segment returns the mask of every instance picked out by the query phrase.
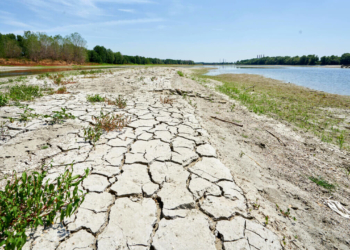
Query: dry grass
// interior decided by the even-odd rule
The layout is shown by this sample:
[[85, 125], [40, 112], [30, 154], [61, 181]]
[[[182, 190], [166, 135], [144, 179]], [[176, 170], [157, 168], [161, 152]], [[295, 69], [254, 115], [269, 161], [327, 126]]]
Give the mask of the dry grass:
[[59, 94], [67, 94], [68, 92], [67, 93], [67, 89], [64, 85], [64, 87], [61, 87], [54, 93]]
[[130, 124], [130, 117], [126, 117], [123, 115], [117, 115], [119, 114], [113, 115], [101, 114], [101, 116], [99, 117], [93, 117], [93, 120], [96, 122], [95, 127], [99, 129], [101, 129], [107, 132], [114, 131], [121, 131], [129, 122]]
[[239, 101], [243, 104], [250, 110], [258, 114], [264, 114], [280, 120], [286, 121], [295, 125], [305, 131], [310, 131], [320, 138], [322, 141], [336, 144], [341, 148], [350, 150], [350, 137], [346, 128], [350, 125], [345, 123], [345, 117], [350, 108], [350, 97], [326, 93], [309, 89], [292, 84], [289, 84], [276, 80], [257, 75], [243, 74], [227, 74], [215, 76], [208, 76], [202, 75], [208, 71], [202, 68], [201, 70], [196, 71], [195, 75], [200, 79], [210, 79], [220, 81], [223, 85], [217, 87], [217, 90], [227, 95], [231, 98]]
[[165, 98], [160, 97], [160, 102], [163, 104], [173, 104], [174, 101], [175, 100], [168, 97], [163, 97]]

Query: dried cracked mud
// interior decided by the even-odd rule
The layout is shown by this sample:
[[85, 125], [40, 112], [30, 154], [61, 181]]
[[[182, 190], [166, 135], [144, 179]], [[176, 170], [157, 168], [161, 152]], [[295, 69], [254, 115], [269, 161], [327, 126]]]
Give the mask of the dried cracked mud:
[[[250, 249], [282, 249], [281, 240], [277, 235], [262, 225], [250, 215], [245, 195], [242, 190], [235, 182], [232, 173], [218, 158], [216, 150], [210, 143], [210, 138], [194, 108], [181, 95], [171, 95], [173, 104], [163, 104], [159, 98], [175, 92], [173, 83], [178, 77], [175, 69], [165, 68], [152, 68], [148, 69], [125, 70], [103, 75], [97, 79], [88, 79], [81, 77], [75, 77], [76, 84], [69, 86], [69, 94], [45, 96], [27, 104], [38, 114], [49, 114], [64, 107], [77, 118], [57, 125], [51, 125], [44, 119], [34, 118], [26, 123], [7, 123], [8, 134], [2, 138], [0, 146], [0, 165], [1, 177], [15, 170], [20, 173], [25, 170], [30, 171], [38, 169], [43, 164], [53, 163], [47, 178], [53, 179], [63, 172], [68, 164], [74, 163], [74, 174], [82, 174], [86, 168], [90, 168], [90, 175], [83, 181], [81, 188], [86, 194], [86, 199], [73, 216], [48, 228], [39, 228], [35, 231], [28, 231], [30, 238], [23, 249], [69, 250], [74, 249], [126, 249], [135, 250], [148, 249], [163, 250]], [[131, 119], [130, 123], [120, 131], [104, 133], [94, 147], [83, 139], [83, 128], [94, 122], [90, 117], [100, 114], [100, 110], [112, 114], [123, 114]], [[89, 103], [86, 99], [87, 94], [96, 93], [112, 99], [121, 94], [127, 99], [127, 106], [124, 110], [105, 103]], [[0, 108], [0, 115], [3, 122], [8, 117], [16, 117], [23, 111], [13, 106]], [[35, 80], [35, 84], [44, 84]]]

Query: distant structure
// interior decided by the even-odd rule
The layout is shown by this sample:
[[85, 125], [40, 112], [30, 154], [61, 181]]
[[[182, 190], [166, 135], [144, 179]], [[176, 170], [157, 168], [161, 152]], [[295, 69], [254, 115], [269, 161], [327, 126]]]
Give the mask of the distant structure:
[[260, 58], [264, 58], [266, 56], [264, 55], [257, 55], [258, 60]]

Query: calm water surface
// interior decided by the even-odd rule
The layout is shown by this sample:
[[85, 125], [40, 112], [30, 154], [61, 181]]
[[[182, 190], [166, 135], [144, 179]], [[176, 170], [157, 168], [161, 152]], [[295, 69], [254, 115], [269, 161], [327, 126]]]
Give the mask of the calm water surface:
[[313, 89], [335, 94], [350, 95], [350, 69], [333, 68], [311, 67], [293, 67], [283, 66], [269, 67], [233, 66], [218, 66], [218, 68], [210, 71], [207, 75], [232, 74], [256, 74], [290, 83], [292, 83]]

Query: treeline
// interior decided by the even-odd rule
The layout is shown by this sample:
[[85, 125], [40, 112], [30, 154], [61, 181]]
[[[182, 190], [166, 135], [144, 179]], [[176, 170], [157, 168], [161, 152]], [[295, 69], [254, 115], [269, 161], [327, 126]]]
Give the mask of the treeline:
[[350, 53], [344, 53], [341, 57], [333, 55], [331, 56], [324, 56], [320, 58], [315, 55], [305, 55], [300, 57], [298, 56], [292, 57], [288, 56], [282, 57], [281, 56], [275, 57], [267, 57], [250, 59], [238, 61], [237, 60], [236, 64], [247, 65], [342, 65], [350, 65]]
[[0, 58], [26, 58], [36, 62], [46, 59], [57, 60], [62, 60], [71, 63], [76, 63], [81, 64], [87, 62], [117, 64], [189, 64], [193, 66], [194, 62], [189, 60], [180, 60], [151, 58], [147, 58], [139, 56], [131, 56], [123, 55], [119, 52], [115, 52], [102, 46], [95, 46], [93, 50], [87, 50], [86, 46], [87, 44], [86, 40], [77, 33], [74, 33], [65, 37], [59, 35], [53, 36], [49, 36], [44, 33], [36, 33], [29, 31], [25, 31], [23, 36], [11, 34], [0, 34]]
[[49, 36], [44, 33], [34, 33], [29, 31], [25, 31], [23, 36], [19, 35], [9, 34], [2, 35], [0, 32], [0, 58], [26, 58], [36, 62], [44, 59], [61, 60], [69, 62], [85, 63], [86, 59], [86, 42], [77, 32], [65, 37], [59, 35], [53, 36]]
[[155, 58], [148, 58], [140, 56], [131, 56], [123, 55], [119, 52], [114, 52], [110, 49], [106, 49], [105, 47], [101, 46], [95, 46], [93, 50], [89, 50], [88, 53], [88, 58], [90, 62], [102, 63], [117, 64], [182, 64], [193, 65], [194, 63], [193, 61], [189, 60], [182, 60], [164, 59], [166, 60]]
[[235, 63], [231, 62], [211, 62], [213, 63], [205, 62], [197, 62], [194, 64], [201, 65], [232, 65]]

